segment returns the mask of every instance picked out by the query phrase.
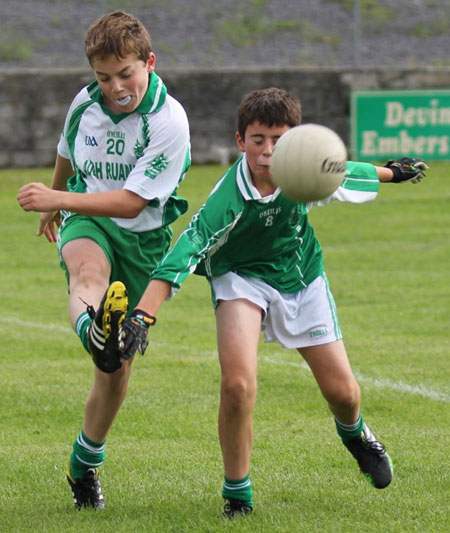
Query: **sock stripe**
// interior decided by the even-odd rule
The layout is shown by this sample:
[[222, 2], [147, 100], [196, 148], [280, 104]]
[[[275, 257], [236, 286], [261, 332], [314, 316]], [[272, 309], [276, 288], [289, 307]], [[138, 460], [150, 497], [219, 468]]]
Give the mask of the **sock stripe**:
[[92, 320], [87, 311], [79, 315], [75, 324], [75, 331], [78, 336], [82, 342], [83, 346], [88, 353], [90, 353], [90, 351], [88, 339], [88, 335], [89, 327], [92, 322]]
[[98, 454], [103, 453], [105, 449], [105, 444], [103, 444], [96, 446], [90, 445], [90, 444], [86, 442], [81, 433], [80, 433], [77, 438], [77, 442], [80, 446], [86, 450], [91, 453]]
[[83, 330], [86, 321], [91, 321], [91, 319], [88, 313], [84, 311], [78, 318], [75, 325], [75, 330], [78, 336], [80, 336]]
[[99, 462], [90, 462], [83, 460], [77, 453], [75, 456], [78, 461], [87, 466], [96, 468], [102, 465], [104, 461], [102, 460]]
[[350, 431], [351, 432], [355, 430], [360, 426], [361, 416], [360, 416], [357, 421], [353, 424], [345, 424], [336, 419], [336, 424], [341, 428], [346, 431]]
[[235, 491], [247, 488], [247, 487], [251, 486], [251, 482], [249, 478], [243, 482], [235, 484], [231, 484], [225, 480], [224, 484], [224, 488], [228, 490]]

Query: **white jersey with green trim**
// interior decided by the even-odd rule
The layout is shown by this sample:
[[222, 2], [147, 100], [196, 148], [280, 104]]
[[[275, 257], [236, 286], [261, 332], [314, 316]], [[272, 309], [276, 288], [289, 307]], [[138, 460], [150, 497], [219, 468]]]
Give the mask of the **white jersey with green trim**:
[[148, 200], [148, 204], [138, 216], [132, 219], [111, 218], [121, 227], [134, 232], [148, 231], [169, 224], [187, 210], [187, 201], [176, 196], [176, 190], [190, 165], [190, 143], [188, 119], [182, 105], [167, 93], [167, 88], [154, 71], [149, 78], [149, 87], [137, 109], [131, 113], [114, 114], [104, 106], [99, 84], [94, 82], [80, 91], [70, 106], [58, 147], [58, 152], [62, 157], [70, 159], [76, 174], [68, 183], [69, 191], [93, 193], [122, 189], [129, 190]]
[[216, 185], [207, 200], [153, 273], [152, 278], [165, 280], [172, 284], [172, 293], [176, 291], [185, 278], [192, 272], [212, 278], [232, 271], [239, 275], [261, 279], [282, 293], [294, 293], [306, 287], [323, 272], [323, 256], [321, 247], [308, 220], [308, 211], [315, 205], [325, 205], [333, 200], [361, 203], [375, 198], [380, 187], [376, 169], [372, 164], [348, 162], [344, 181], [335, 193], [325, 200], [309, 204], [295, 202], [284, 196], [278, 188], [271, 196], [262, 197], [252, 182], [245, 154], [229, 169]]

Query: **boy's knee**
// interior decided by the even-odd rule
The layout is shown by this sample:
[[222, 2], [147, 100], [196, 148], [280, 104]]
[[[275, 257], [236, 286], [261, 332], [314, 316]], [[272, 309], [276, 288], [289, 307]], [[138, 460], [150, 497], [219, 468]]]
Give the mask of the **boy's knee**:
[[335, 406], [340, 407], [353, 408], [359, 405], [360, 401], [360, 388], [356, 381], [345, 383], [335, 387], [326, 394], [326, 398], [329, 403]]
[[244, 376], [234, 376], [222, 379], [221, 394], [222, 400], [226, 402], [228, 406], [237, 409], [248, 406], [254, 402], [256, 395], [257, 384], [255, 379], [248, 378]]
[[77, 271], [73, 273], [70, 271], [71, 280], [74, 276], [78, 283], [83, 285], [88, 286], [92, 284], [104, 284], [104, 280], [109, 278], [109, 271], [100, 263], [93, 261], [82, 261], [78, 266]]

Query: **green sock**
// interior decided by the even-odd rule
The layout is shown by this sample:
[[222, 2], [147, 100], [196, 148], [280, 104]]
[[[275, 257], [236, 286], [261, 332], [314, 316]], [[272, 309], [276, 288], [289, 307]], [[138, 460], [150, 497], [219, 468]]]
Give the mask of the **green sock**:
[[253, 508], [253, 493], [252, 484], [250, 480], [250, 474], [241, 479], [237, 480], [231, 480], [224, 476], [223, 490], [222, 488], [222, 495], [224, 499], [231, 499], [241, 501], [247, 505]]
[[344, 443], [347, 442], [353, 438], [359, 436], [363, 430], [364, 423], [363, 422], [363, 418], [360, 413], [358, 420], [353, 424], [349, 425], [341, 423], [336, 417], [335, 420], [336, 428], [339, 435], [342, 439]]
[[73, 444], [73, 450], [70, 457], [70, 473], [73, 479], [82, 478], [89, 468], [96, 468], [102, 465], [106, 457], [105, 450], [105, 442], [101, 443], [95, 443], [86, 437], [82, 430]]
[[88, 341], [87, 330], [92, 321], [87, 311], [79, 315], [76, 321], [75, 328], [76, 333], [79, 337], [86, 351], [90, 353]]

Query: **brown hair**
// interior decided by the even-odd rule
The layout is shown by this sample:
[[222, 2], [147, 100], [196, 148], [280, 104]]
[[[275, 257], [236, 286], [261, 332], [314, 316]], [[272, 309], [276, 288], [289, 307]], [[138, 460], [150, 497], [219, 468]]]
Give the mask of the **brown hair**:
[[249, 125], [257, 121], [266, 126], [280, 126], [287, 125], [291, 127], [295, 127], [301, 123], [301, 104], [299, 100], [291, 95], [286, 91], [282, 89], [272, 87], [253, 91], [247, 94], [241, 102], [238, 108], [238, 131], [242, 139], [244, 139], [246, 130]]
[[94, 21], [87, 31], [85, 42], [85, 52], [90, 64], [95, 58], [103, 59], [112, 55], [121, 60], [131, 53], [135, 53], [138, 59], [146, 62], [152, 50], [150, 35], [141, 22], [134, 16], [119, 10], [106, 14]]

